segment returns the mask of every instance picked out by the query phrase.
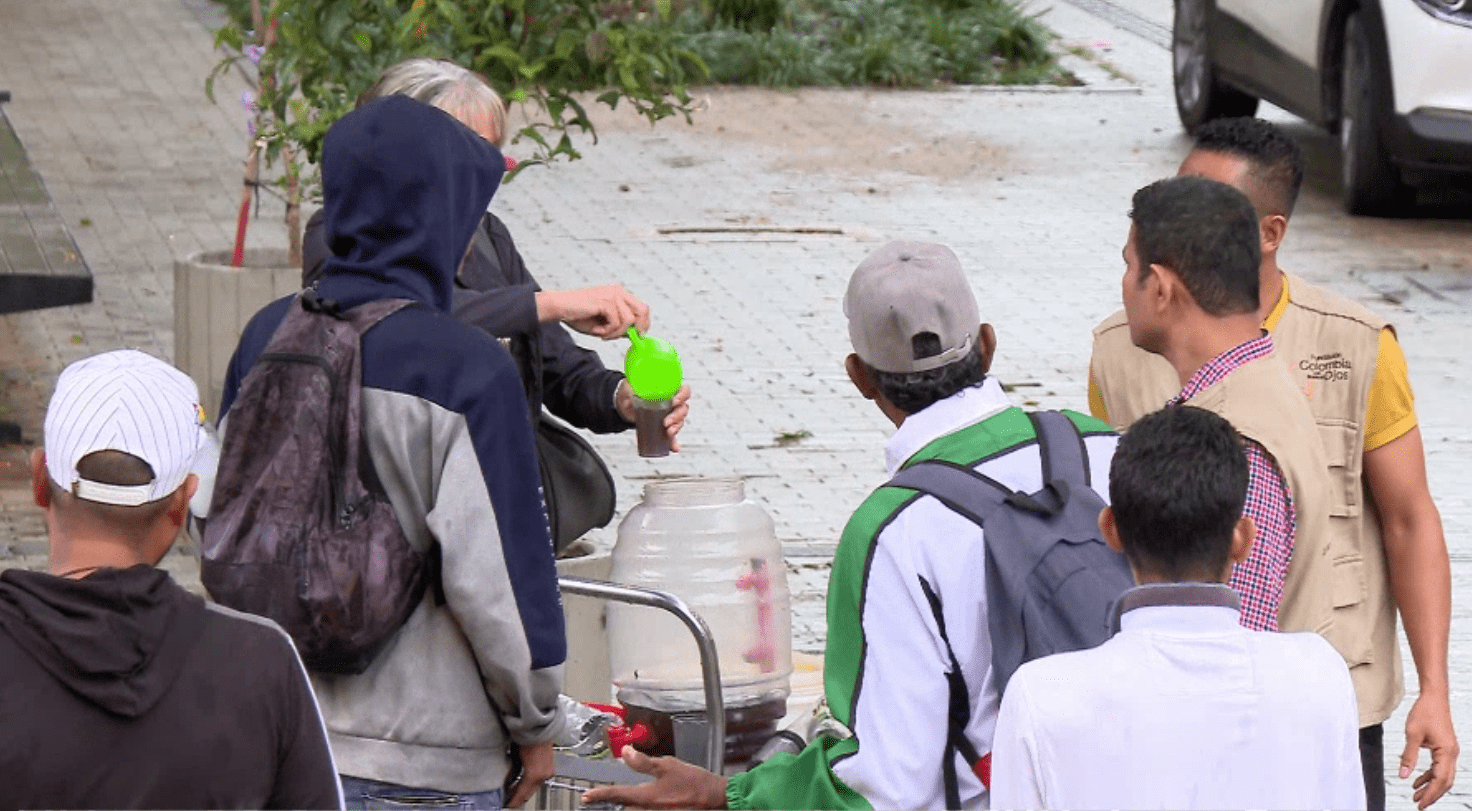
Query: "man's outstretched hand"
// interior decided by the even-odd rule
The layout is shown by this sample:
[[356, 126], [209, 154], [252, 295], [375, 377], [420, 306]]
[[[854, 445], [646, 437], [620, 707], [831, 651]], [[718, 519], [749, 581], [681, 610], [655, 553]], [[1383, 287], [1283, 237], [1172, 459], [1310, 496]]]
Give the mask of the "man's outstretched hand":
[[636, 786], [613, 785], [593, 788], [582, 796], [582, 803], [615, 803], [627, 806], [648, 809], [726, 809], [726, 778], [671, 757], [652, 758], [630, 747], [625, 747], [622, 757], [624, 763], [637, 772], [651, 775], [656, 778], [654, 782]]
[[1413, 799], [1422, 810], [1439, 800], [1453, 784], [1459, 751], [1459, 745], [1454, 731], [1448, 698], [1423, 695], [1413, 705], [1406, 720], [1406, 744], [1401, 757], [1399, 775], [1402, 780], [1410, 777], [1416, 767], [1420, 748], [1430, 749], [1430, 764], [1428, 769], [1415, 778], [1413, 785]]

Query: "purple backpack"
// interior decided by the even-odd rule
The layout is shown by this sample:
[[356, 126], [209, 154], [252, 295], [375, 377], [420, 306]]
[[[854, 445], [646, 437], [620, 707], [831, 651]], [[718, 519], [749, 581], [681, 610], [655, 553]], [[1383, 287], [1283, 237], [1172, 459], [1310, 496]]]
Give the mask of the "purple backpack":
[[360, 674], [421, 601], [434, 572], [430, 555], [415, 549], [406, 538], [377, 479], [361, 437], [361, 336], [385, 317], [413, 303], [406, 300], [376, 300], [344, 312], [309, 289], [296, 297], [267, 347], [250, 368], [229, 411], [216, 483], [202, 542], [202, 582], [212, 598], [224, 606], [273, 619], [294, 639], [306, 667], [322, 673]]

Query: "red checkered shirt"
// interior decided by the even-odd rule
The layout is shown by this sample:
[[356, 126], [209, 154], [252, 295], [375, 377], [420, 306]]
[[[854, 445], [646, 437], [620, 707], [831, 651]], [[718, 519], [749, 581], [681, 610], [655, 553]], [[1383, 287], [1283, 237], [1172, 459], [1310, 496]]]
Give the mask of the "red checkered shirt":
[[[1244, 443], [1249, 475], [1248, 489], [1243, 514], [1252, 519], [1257, 528], [1257, 536], [1248, 559], [1234, 566], [1229, 583], [1242, 597], [1241, 625], [1254, 630], [1278, 631], [1277, 614], [1295, 539], [1296, 519], [1290, 491], [1277, 464], [1259, 443], [1247, 438]], [[1268, 356], [1273, 350], [1272, 337], [1265, 331], [1262, 336], [1234, 347], [1201, 367], [1170, 404], [1184, 403], [1247, 362]]]

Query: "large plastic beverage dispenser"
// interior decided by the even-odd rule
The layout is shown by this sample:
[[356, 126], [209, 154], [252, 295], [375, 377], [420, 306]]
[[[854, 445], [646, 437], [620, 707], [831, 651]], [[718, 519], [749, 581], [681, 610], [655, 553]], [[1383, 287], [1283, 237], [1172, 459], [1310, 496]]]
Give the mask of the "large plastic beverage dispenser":
[[[743, 480], [731, 478], [687, 478], [646, 483], [642, 500], [621, 522], [612, 555], [612, 581], [666, 591], [681, 597], [707, 624], [716, 645], [726, 713], [726, 763], [744, 764], [775, 731], [777, 722], [785, 715], [791, 671], [791, 614], [786, 569], [770, 516], [745, 496]], [[667, 612], [612, 602], [607, 609], [611, 669], [619, 702], [625, 706], [627, 724], [643, 723], [653, 734], [637, 747], [652, 754], [676, 754], [676, 737], [695, 734], [688, 725], [705, 719], [702, 672], [696, 641], [679, 619]]]

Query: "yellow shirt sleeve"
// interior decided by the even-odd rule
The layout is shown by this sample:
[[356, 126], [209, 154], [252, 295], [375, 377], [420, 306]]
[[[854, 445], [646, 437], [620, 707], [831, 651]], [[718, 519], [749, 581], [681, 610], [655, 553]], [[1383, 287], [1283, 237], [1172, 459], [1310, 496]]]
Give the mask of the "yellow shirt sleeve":
[[1364, 451], [1368, 452], [1385, 445], [1403, 436], [1418, 424], [1414, 409], [1414, 396], [1408, 377], [1408, 369], [1404, 354], [1392, 330], [1387, 327], [1380, 331], [1377, 366], [1367, 402]]
[[1107, 410], [1101, 390], [1090, 368], [1088, 379], [1088, 404], [1091, 415], [1102, 422], [1109, 423]]

